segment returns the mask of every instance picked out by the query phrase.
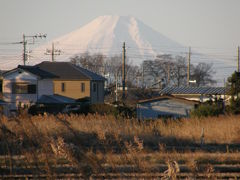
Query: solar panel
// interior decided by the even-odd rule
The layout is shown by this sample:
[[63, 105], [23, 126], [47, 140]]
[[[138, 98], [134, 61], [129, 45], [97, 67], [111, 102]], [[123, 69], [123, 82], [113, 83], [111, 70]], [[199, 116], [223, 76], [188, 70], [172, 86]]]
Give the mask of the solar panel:
[[223, 94], [228, 91], [227, 90], [225, 87], [166, 87], [160, 91], [160, 94], [197, 94], [214, 95], [219, 95]]

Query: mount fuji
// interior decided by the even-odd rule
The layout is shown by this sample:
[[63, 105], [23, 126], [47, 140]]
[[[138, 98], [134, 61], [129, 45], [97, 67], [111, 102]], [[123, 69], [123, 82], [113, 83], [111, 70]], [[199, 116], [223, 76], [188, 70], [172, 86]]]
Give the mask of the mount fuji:
[[30, 59], [29, 64], [35, 64], [40, 62], [44, 60], [51, 60], [51, 56], [44, 56], [44, 52], [46, 52], [46, 49], [51, 49], [52, 43], [55, 42], [55, 48], [62, 51], [61, 55], [55, 57], [57, 61], [68, 61], [70, 57], [81, 54], [86, 52], [93, 53], [100, 53], [107, 56], [121, 55], [123, 42], [127, 43], [126, 44], [126, 50], [127, 58], [131, 60], [134, 64], [139, 65], [143, 60], [155, 58], [157, 54], [171, 54], [176, 55], [180, 51], [187, 49], [182, 45], [161, 34], [134, 17], [128, 16], [100, 16], [84, 26], [78, 29], [63, 36], [53, 40], [37, 48], [35, 51], [33, 49], [33, 57], [38, 57], [36, 58]]
[[[87, 52], [91, 54], [99, 53], [109, 57], [117, 55], [121, 57], [123, 41], [126, 43], [126, 58], [135, 65], [140, 65], [141, 62], [145, 60], [152, 60], [159, 54], [170, 54], [174, 56], [179, 55], [186, 56], [186, 52], [188, 52], [188, 48], [163, 35], [150, 27], [135, 17], [127, 16], [114, 16], [110, 15], [108, 16], [102, 16], [98, 17], [82, 27], [74, 31], [60, 37], [52, 40], [34, 49], [30, 55], [30, 59], [27, 61], [27, 65], [33, 65], [47, 60], [51, 62], [51, 56], [46, 56], [45, 54], [47, 49], [52, 50], [52, 43], [54, 43], [55, 49], [61, 50], [61, 54], [55, 56], [55, 61], [70, 61], [70, 58], [83, 53]], [[192, 63], [196, 65], [197, 63], [202, 62], [211, 63], [217, 60], [217, 63], [213, 67], [214, 71], [216, 71], [215, 77], [218, 77], [220, 83], [222, 83], [223, 79], [228, 77], [234, 71], [234, 64], [214, 57], [209, 57], [203, 54], [194, 57], [194, 52], [191, 57]], [[8, 59], [2, 59], [1, 69], [8, 69], [15, 68], [22, 59], [17, 59], [9, 61]], [[233, 67], [222, 71], [220, 70], [224, 67], [230, 65]]]

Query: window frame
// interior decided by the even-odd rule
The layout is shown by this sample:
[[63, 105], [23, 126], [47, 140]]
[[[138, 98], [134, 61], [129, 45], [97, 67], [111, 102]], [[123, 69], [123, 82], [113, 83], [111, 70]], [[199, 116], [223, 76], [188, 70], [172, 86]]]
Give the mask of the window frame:
[[85, 92], [85, 83], [83, 81], [81, 84], [81, 92]]
[[35, 84], [30, 84], [23, 82], [15, 82], [11, 84], [11, 85], [12, 94], [37, 94], [37, 85]]
[[61, 92], [65, 92], [66, 91], [66, 87], [65, 82], [62, 82], [61, 85]]

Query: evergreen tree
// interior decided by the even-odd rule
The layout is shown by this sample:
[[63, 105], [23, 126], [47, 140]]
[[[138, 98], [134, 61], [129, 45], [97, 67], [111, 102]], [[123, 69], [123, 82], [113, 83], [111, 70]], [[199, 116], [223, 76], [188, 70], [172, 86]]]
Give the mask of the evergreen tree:
[[230, 96], [231, 94], [230, 108], [231, 112], [235, 114], [239, 114], [240, 112], [240, 72], [234, 72], [231, 77], [228, 78], [228, 85], [230, 90], [229, 91]]

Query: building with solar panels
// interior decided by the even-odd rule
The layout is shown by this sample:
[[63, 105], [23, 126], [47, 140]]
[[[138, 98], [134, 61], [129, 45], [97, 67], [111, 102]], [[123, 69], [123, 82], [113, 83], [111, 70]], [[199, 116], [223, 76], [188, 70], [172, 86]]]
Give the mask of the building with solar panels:
[[210, 100], [220, 99], [220, 98], [223, 99], [227, 100], [230, 98], [228, 94], [228, 89], [224, 87], [166, 87], [159, 92], [161, 96], [162, 95], [169, 95], [177, 97], [185, 98], [185, 99], [198, 101], [203, 102]]

